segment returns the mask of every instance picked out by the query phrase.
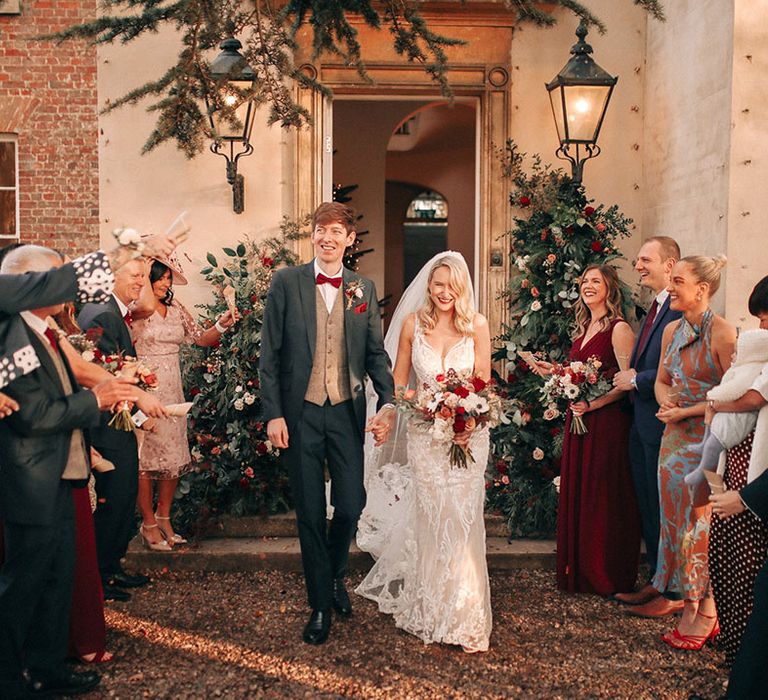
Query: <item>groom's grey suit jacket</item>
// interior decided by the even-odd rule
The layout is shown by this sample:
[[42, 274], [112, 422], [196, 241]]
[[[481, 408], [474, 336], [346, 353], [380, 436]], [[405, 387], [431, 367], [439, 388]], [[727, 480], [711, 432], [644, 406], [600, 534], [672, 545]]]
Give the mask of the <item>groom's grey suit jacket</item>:
[[[284, 416], [290, 433], [300, 418], [311, 375], [316, 348], [317, 316], [316, 306], [317, 294], [314, 276], [314, 263], [279, 270], [274, 274], [265, 310], [261, 342], [260, 371], [263, 416], [264, 422]], [[379, 398], [378, 407], [393, 400], [394, 386], [389, 359], [382, 342], [381, 319], [373, 282], [344, 268], [338, 301], [344, 305], [344, 326], [350, 387], [356, 421], [362, 438], [366, 416], [365, 380], [367, 375], [371, 380]], [[355, 280], [362, 286], [362, 298], [352, 297], [351, 305], [346, 292]]]

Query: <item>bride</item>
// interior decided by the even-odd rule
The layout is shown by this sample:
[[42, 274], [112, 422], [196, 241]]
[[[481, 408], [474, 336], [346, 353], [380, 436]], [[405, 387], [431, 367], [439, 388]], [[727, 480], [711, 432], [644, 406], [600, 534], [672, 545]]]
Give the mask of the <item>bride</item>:
[[[381, 611], [393, 615], [396, 626], [426, 641], [460, 645], [468, 653], [488, 650], [492, 621], [485, 549], [484, 501], [489, 439], [487, 428], [456, 436], [456, 442], [469, 446], [475, 462], [468, 460], [467, 469], [450, 467], [447, 444], [432, 441], [428, 434], [400, 417], [391, 440], [380, 448], [367, 445], [365, 468], [367, 503], [359, 524], [358, 546], [372, 554], [377, 561], [355, 592], [376, 602]], [[394, 374], [396, 387], [420, 388], [448, 369], [471, 370], [486, 381], [490, 375], [490, 337], [487, 319], [475, 312], [472, 285], [466, 263], [460, 254], [451, 251], [432, 257], [405, 292], [393, 316], [384, 344], [391, 358], [396, 355]]]

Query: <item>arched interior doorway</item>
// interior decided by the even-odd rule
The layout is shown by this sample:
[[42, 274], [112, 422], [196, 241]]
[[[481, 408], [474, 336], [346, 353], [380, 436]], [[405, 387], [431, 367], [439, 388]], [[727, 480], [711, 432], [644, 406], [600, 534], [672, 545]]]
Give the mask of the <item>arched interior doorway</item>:
[[[408, 99], [337, 99], [333, 103], [333, 182], [338, 185], [357, 185], [350, 202], [363, 216], [361, 227], [369, 231], [364, 240], [364, 247], [372, 251], [359, 259], [359, 272], [374, 280], [380, 297], [390, 298], [390, 313], [415, 272], [438, 250], [452, 249], [463, 253], [473, 274], [476, 266], [478, 164], [477, 149], [477, 101], [469, 99], [453, 103]], [[441, 221], [434, 217], [441, 205], [445, 215]]]

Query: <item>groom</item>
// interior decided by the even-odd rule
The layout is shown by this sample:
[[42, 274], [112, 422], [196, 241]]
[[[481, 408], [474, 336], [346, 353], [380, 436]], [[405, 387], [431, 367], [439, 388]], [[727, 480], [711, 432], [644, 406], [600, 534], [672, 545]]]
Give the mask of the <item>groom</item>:
[[[260, 375], [263, 408], [269, 440], [282, 451], [281, 458], [289, 471], [295, 504], [305, 579], [312, 612], [302, 638], [309, 644], [324, 644], [331, 628], [331, 606], [342, 616], [351, 615], [351, 603], [344, 584], [349, 550], [365, 500], [363, 481], [364, 429], [373, 432], [376, 444], [382, 444], [388, 437], [394, 412], [391, 403], [394, 387], [388, 356], [383, 346], [379, 308], [373, 283], [342, 267], [345, 250], [355, 242], [354, 211], [340, 203], [322, 203], [313, 215], [311, 239], [316, 257], [310, 264], [278, 270], [273, 277], [265, 308], [261, 342]], [[371, 379], [378, 397], [378, 413], [365, 425], [366, 406], [365, 387], [366, 376]], [[326, 521], [324, 470], [326, 463], [330, 473], [334, 515], [329, 527]]]

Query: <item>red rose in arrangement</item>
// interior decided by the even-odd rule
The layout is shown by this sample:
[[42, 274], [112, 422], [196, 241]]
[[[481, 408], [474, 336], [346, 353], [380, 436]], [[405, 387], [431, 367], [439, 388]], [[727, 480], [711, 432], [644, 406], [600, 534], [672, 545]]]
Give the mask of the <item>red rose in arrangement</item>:
[[485, 426], [494, 427], [502, 421], [509, 402], [494, 392], [492, 384], [468, 372], [462, 374], [450, 369], [436, 376], [434, 385], [425, 384], [418, 393], [404, 394], [397, 399], [398, 408], [416, 422], [424, 425], [431, 439], [447, 444], [450, 463], [452, 467], [466, 468], [469, 462], [475, 462], [468, 445], [460, 445], [455, 442], [455, 436], [466, 431], [471, 432]]
[[519, 206], [524, 208], [528, 206], [532, 203], [531, 202], [530, 198], [524, 195], [519, 198], [518, 202]]
[[591, 246], [591, 250], [594, 252], [598, 253], [602, 251], [603, 250], [603, 246], [601, 242], [599, 241], [592, 241]]
[[587, 206], [584, 210], [584, 216], [588, 218], [592, 216], [595, 212], [595, 208], [591, 206]]

